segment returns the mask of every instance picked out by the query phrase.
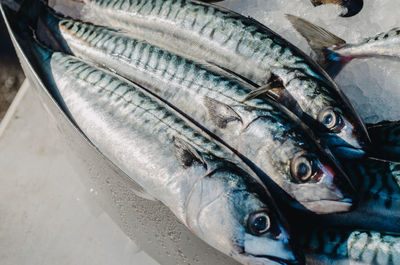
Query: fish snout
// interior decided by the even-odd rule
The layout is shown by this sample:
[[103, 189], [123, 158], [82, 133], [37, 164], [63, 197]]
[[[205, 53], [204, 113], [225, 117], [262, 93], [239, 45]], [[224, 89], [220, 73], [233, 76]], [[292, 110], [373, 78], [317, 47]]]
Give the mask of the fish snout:
[[[324, 147], [329, 149], [334, 155], [340, 158], [353, 159], [357, 159], [362, 158], [366, 155], [366, 151], [365, 151], [368, 146], [368, 140], [361, 135], [357, 135], [350, 137], [346, 137], [346, 135], [340, 135], [332, 133], [327, 133], [321, 136], [321, 143]], [[351, 136], [351, 133], [347, 134]]]

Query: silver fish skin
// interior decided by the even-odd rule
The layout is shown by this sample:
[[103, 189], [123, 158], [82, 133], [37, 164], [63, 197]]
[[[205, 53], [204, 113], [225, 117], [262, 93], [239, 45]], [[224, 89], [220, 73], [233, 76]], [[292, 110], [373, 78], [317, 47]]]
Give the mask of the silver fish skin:
[[[209, 70], [198, 64], [145, 42], [135, 40], [108, 29], [68, 19], [64, 19], [58, 22], [58, 30], [66, 43], [66, 49], [70, 49], [74, 55], [111, 68], [119, 74], [151, 90], [193, 118], [252, 161], [286, 192], [306, 209], [319, 214], [348, 211], [352, 205], [350, 184], [335, 164], [301, 128], [299, 120], [288, 112], [277, 106], [278, 105], [267, 97], [245, 100], [251, 88], [242, 83]], [[307, 176], [300, 177], [302, 165], [308, 168]]]
[[292, 249], [290, 236], [284, 221], [266, 189], [251, 172], [245, 171], [237, 158], [223, 146], [217, 143], [164, 103], [141, 88], [122, 80], [115, 76], [62, 53], [51, 53], [37, 49], [36, 53], [48, 83], [56, 86], [71, 117], [88, 138], [113, 162], [154, 197], [164, 203], [193, 233], [218, 250], [232, 257], [243, 264], [263, 264], [267, 265], [290, 264], [303, 264]]
[[332, 47], [334, 51], [342, 57], [347, 59], [371, 57], [388, 57], [398, 59], [400, 58], [400, 49], [398, 48], [400, 44], [400, 28], [394, 28], [387, 32], [381, 33], [373, 37], [365, 39], [359, 43], [350, 44], [346, 44], [340, 47]]
[[306, 252], [307, 264], [321, 264], [344, 265], [394, 265], [400, 263], [400, 237], [397, 235], [392, 235], [373, 231], [343, 230], [336, 228], [327, 229], [316, 229], [308, 234], [303, 236], [302, 240], [302, 244]]
[[363, 123], [348, 99], [332, 80], [322, 69], [300, 50], [260, 23], [248, 17], [211, 5], [194, 1], [180, 0], [131, 1], [119, 0], [84, 0], [84, 7], [82, 13], [82, 19], [98, 24], [121, 29], [127, 34], [135, 38], [145, 40], [180, 55], [202, 62], [210, 63], [230, 70], [258, 85], [279, 83], [276, 89], [288, 93], [278, 93], [274, 90], [264, 90], [272, 97], [286, 106], [319, 132], [328, 138], [339, 138], [340, 141], [327, 140], [326, 143], [334, 150], [338, 150], [337, 154], [344, 157], [359, 157], [363, 155], [361, 148], [369, 142], [367, 132]]

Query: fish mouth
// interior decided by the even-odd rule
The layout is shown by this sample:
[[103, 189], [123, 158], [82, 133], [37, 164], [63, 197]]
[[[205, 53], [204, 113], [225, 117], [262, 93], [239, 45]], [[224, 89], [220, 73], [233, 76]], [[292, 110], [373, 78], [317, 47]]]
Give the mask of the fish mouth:
[[346, 212], [350, 211], [353, 207], [353, 200], [350, 198], [346, 198], [342, 200], [333, 201], [335, 200], [320, 200], [304, 202], [301, 202], [302, 205], [309, 210], [317, 214], [328, 214], [335, 213]]
[[358, 141], [354, 141], [353, 140], [354, 144], [351, 144], [346, 141], [339, 136], [334, 134], [329, 133], [331, 134], [321, 135], [321, 137], [322, 143], [324, 147], [326, 147], [330, 150], [337, 156], [341, 158], [347, 158], [356, 159], [365, 157], [366, 154], [365, 149], [367, 145], [366, 145], [362, 142]]
[[331, 146], [332, 152], [336, 155], [342, 158], [352, 158], [356, 159], [365, 157], [366, 153], [364, 149], [363, 151], [363, 148], [359, 148], [349, 145], [339, 145], [335, 146]]

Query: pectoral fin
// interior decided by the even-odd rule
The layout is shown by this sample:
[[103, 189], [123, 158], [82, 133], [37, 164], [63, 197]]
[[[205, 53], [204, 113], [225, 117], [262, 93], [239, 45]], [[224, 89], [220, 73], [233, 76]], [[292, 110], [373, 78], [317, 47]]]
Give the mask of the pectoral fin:
[[184, 140], [180, 138], [174, 136], [175, 154], [176, 158], [180, 161], [181, 165], [185, 168], [191, 167], [195, 163], [206, 166], [206, 162], [204, 161], [202, 157], [196, 149]]
[[240, 116], [229, 106], [223, 103], [205, 96], [204, 101], [204, 103], [208, 111], [211, 121], [215, 124], [220, 128], [226, 128], [226, 127], [229, 122], [238, 121], [242, 122], [242, 120]]
[[274, 89], [278, 89], [274, 87], [273, 88], [272, 83], [268, 83], [268, 84], [259, 87], [252, 90], [247, 96], [244, 101], [247, 101], [255, 98], [263, 94], [267, 94], [268, 92], [273, 90]]

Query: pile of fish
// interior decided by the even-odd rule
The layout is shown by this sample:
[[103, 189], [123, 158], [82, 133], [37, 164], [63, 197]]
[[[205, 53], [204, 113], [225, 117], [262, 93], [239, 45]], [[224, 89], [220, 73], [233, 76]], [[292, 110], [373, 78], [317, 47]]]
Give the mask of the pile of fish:
[[[164, 203], [188, 229], [208, 244], [243, 264], [255, 265], [290, 264], [400, 264], [400, 165], [400, 123], [391, 121], [366, 126], [346, 96], [332, 79], [352, 59], [374, 56], [399, 57], [400, 31], [395, 29], [357, 44], [349, 44], [326, 30], [298, 17], [287, 15], [295, 29], [306, 38], [318, 57], [316, 61], [264, 25], [253, 19], [209, 3], [186, 0], [76, 0], [75, 4], [81, 12], [79, 20], [57, 13], [42, 0], [17, 2], [19, 28], [34, 55], [43, 81], [67, 114], [98, 149], [142, 187], [148, 195]], [[342, 16], [356, 15], [362, 7], [362, 1], [312, 1], [314, 5], [326, 3], [341, 3], [349, 11]]]

